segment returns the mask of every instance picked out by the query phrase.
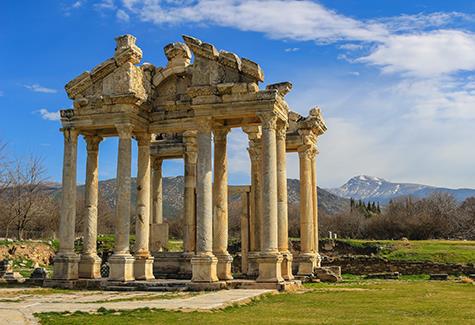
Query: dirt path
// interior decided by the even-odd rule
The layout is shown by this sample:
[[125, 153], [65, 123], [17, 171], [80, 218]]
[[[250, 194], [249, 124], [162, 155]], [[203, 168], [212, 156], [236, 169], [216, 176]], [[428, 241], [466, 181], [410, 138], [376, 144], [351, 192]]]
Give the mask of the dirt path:
[[71, 293], [47, 294], [34, 289], [29, 293], [27, 289], [13, 291], [12, 289], [0, 289], [0, 324], [16, 325], [21, 324], [39, 324], [33, 316], [34, 313], [76, 311], [93, 312], [102, 307], [107, 309], [128, 310], [147, 307], [151, 308], [173, 310], [206, 310], [223, 308], [236, 303], [245, 303], [256, 297], [274, 291], [270, 290], [249, 290], [243, 289], [225, 290], [191, 296], [185, 293], [170, 296], [170, 294], [164, 293], [129, 292], [117, 292], [83, 291]]

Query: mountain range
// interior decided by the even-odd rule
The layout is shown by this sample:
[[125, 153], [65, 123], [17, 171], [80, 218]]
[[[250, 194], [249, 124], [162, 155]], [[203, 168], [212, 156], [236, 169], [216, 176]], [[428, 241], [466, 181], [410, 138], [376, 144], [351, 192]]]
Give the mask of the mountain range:
[[338, 188], [327, 189], [327, 191], [341, 197], [366, 201], [376, 201], [383, 204], [388, 202], [392, 199], [403, 196], [412, 196], [418, 198], [423, 198], [435, 193], [446, 193], [452, 195], [459, 203], [469, 197], [475, 197], [475, 189], [464, 188], [458, 189], [443, 188], [419, 184], [405, 183], [394, 183], [378, 177], [360, 175], [352, 178], [345, 184]]

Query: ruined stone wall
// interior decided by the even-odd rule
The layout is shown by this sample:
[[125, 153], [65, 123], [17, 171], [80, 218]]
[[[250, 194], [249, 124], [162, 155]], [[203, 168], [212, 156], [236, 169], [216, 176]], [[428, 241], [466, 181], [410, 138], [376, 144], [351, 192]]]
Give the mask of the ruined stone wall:
[[446, 273], [450, 275], [471, 274], [475, 274], [475, 265], [471, 264], [445, 264], [429, 262], [392, 261], [390, 261], [384, 258], [375, 256], [366, 256], [358, 255], [356, 256], [348, 255], [331, 258], [324, 258], [322, 261], [322, 266], [340, 266], [343, 274], [344, 273], [359, 275], [364, 275], [372, 273], [393, 272], [398, 272], [404, 275], [429, 274], [442, 273]]

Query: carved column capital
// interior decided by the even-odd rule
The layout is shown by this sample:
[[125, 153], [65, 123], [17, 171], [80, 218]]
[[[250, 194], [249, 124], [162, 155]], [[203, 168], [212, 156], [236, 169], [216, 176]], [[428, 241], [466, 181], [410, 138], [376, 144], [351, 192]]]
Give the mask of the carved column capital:
[[298, 152], [300, 160], [301, 159], [307, 159], [311, 160], [314, 159], [317, 153], [317, 150], [315, 146], [313, 145], [302, 145], [298, 147]]
[[138, 133], [137, 132], [135, 136], [139, 147], [140, 146], [150, 146], [151, 141], [152, 139], [152, 135], [148, 133], [142, 132]]
[[98, 151], [99, 147], [99, 143], [104, 139], [100, 136], [96, 135], [84, 135], [84, 139], [86, 143], [86, 147], [88, 152], [91, 152]]
[[185, 154], [185, 159], [187, 163], [192, 164], [196, 164], [197, 162], [198, 153], [196, 149], [195, 151], [194, 149], [192, 150], [186, 150], [184, 156]]
[[263, 130], [271, 130], [269, 129], [275, 130], [277, 126], [277, 122], [278, 118], [277, 115], [271, 112], [267, 112], [269, 113], [261, 113], [257, 114], [261, 121]]
[[152, 169], [155, 170], [161, 170], [162, 168], [163, 159], [161, 158], [154, 158], [152, 161]]
[[76, 129], [72, 127], [68, 127], [70, 128], [64, 128], [60, 130], [64, 133], [63, 134], [65, 139], [72, 143], [77, 143], [79, 134], [79, 131]]
[[261, 127], [259, 126], [245, 126], [247, 127], [242, 127], [243, 132], [247, 134], [248, 135], [248, 139], [251, 140], [260, 139], [262, 135]]
[[218, 127], [213, 129], [214, 141], [214, 143], [221, 143], [226, 142], [227, 136], [230, 131], [230, 128], [222, 127]]
[[125, 124], [116, 124], [115, 126], [119, 136], [119, 138], [128, 139], [130, 139], [132, 136], [133, 129], [133, 125], [128, 123], [123, 123]]
[[288, 122], [280, 120], [278, 120], [277, 123], [276, 134], [277, 140], [285, 140], [288, 127]]

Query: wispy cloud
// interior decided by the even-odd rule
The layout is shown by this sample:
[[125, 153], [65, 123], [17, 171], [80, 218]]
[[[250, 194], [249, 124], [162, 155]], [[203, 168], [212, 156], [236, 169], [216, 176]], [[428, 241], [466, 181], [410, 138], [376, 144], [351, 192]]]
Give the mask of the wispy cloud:
[[33, 84], [29, 85], [24, 85], [24, 87], [34, 92], [45, 93], [57, 93], [57, 90], [55, 89], [45, 87], [38, 84]]
[[118, 10], [116, 13], [116, 18], [120, 21], [124, 22], [128, 22], [130, 18], [128, 14], [123, 10]]
[[283, 51], [288, 52], [296, 52], [300, 50], [300, 48], [296, 47], [292, 47], [294, 48], [287, 48]]
[[54, 121], [58, 121], [62, 118], [60, 118], [60, 113], [59, 111], [55, 111], [51, 112], [46, 109], [40, 109], [35, 113], [39, 113], [44, 120]]
[[4, 92], [0, 90], [0, 97], [3, 96], [4, 96]]
[[360, 72], [356, 71], [351, 71], [350, 70], [349, 75], [354, 76], [360, 76]]
[[116, 9], [116, 6], [113, 0], [102, 0], [101, 2], [94, 4], [94, 6], [96, 9], [103, 10], [112, 10]]

